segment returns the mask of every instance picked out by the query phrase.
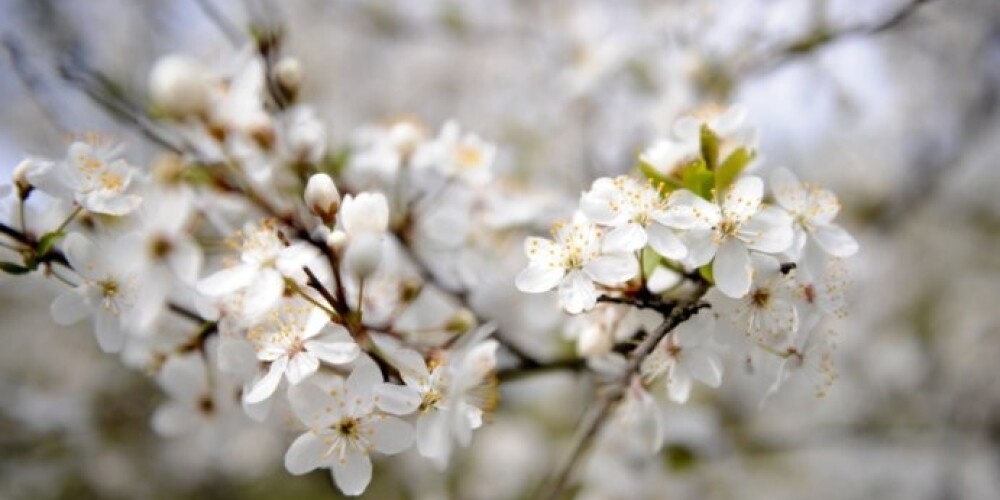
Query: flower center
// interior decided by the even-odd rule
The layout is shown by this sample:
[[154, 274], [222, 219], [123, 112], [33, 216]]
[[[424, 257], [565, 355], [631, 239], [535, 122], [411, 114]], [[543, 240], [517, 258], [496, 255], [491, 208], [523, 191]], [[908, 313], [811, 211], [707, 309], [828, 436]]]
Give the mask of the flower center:
[[750, 296], [750, 300], [753, 305], [757, 308], [766, 308], [769, 304], [771, 297], [771, 293], [769, 289], [764, 288], [753, 290]]
[[425, 393], [424, 394], [422, 400], [418, 409], [421, 413], [436, 408], [439, 402], [443, 399], [443, 395], [436, 389], [432, 389]]
[[346, 417], [332, 427], [341, 435], [348, 438], [353, 439], [357, 438], [359, 434], [360, 424], [357, 418], [351, 417]]
[[466, 145], [458, 145], [455, 149], [454, 154], [455, 160], [459, 167], [469, 169], [474, 168], [480, 165], [483, 159], [483, 154], [479, 148]]

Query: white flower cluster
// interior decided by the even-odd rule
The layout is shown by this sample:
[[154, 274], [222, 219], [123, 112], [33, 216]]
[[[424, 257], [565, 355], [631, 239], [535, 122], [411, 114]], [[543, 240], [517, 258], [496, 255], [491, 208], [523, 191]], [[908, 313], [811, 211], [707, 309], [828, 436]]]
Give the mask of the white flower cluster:
[[755, 132], [744, 123], [745, 112], [737, 106], [725, 111], [681, 119], [675, 126], [675, 137], [659, 141], [639, 156], [645, 180], [630, 176], [597, 179], [580, 197], [579, 208], [570, 221], [555, 224], [552, 239], [532, 237], [525, 241], [528, 266], [517, 277], [516, 286], [525, 293], [543, 293], [557, 288], [560, 306], [570, 314], [587, 313], [571, 324], [570, 334], [578, 339], [578, 352], [593, 361], [615, 355], [615, 343], [628, 341], [638, 330], [653, 331], [662, 317], [622, 306], [658, 309], [686, 290], [685, 281], [712, 288], [702, 295], [710, 310], [699, 312], [665, 336], [642, 362], [639, 371], [647, 384], [663, 378], [670, 400], [683, 403], [689, 399], [693, 379], [716, 388], [722, 383], [723, 355], [738, 355], [753, 369], [763, 356], [780, 364], [771, 392], [794, 370], [808, 364], [818, 376], [817, 390], [821, 395], [833, 380], [830, 336], [821, 332], [824, 317], [842, 315], [843, 270], [839, 260], [857, 252], [857, 242], [834, 221], [840, 207], [836, 197], [828, 190], [801, 182], [787, 169], [773, 169], [768, 190], [762, 178], [749, 172], [761, 168], [755, 161]]
[[[258, 426], [280, 429], [294, 416], [298, 433], [285, 453], [284, 466], [294, 475], [326, 467], [344, 495], [363, 494], [372, 478], [372, 456], [398, 454], [409, 449], [444, 470], [459, 447], [467, 447], [498, 401], [498, 371], [547, 368], [608, 372], [625, 381], [621, 409], [626, 421], [648, 422], [649, 384], [664, 379], [669, 399], [686, 402], [695, 380], [714, 387], [722, 383], [722, 356], [736, 354], [754, 368], [772, 358], [779, 363], [772, 391], [795, 369], [812, 366], [822, 392], [833, 376], [823, 318], [843, 313], [840, 259], [856, 252], [857, 242], [833, 221], [840, 207], [833, 193], [798, 181], [788, 170], [773, 170], [769, 188], [755, 170], [754, 134], [740, 109], [680, 120], [673, 135], [640, 155], [642, 178], [627, 176], [598, 179], [580, 198], [577, 212], [554, 228], [552, 239], [528, 237], [524, 245], [530, 264], [513, 280], [520, 291], [540, 294], [557, 288], [561, 308], [576, 316], [566, 330], [577, 339], [579, 359], [557, 360], [550, 366], [520, 349], [484, 318], [523, 312], [507, 293], [513, 276], [505, 267], [509, 241], [519, 241], [547, 209], [545, 196], [504, 178], [496, 146], [448, 121], [435, 136], [413, 120], [360, 129], [344, 149], [327, 148], [326, 129], [313, 109], [297, 101], [303, 71], [297, 60], [268, 57], [255, 46], [218, 71], [185, 56], [166, 56], [152, 68], [149, 87], [156, 137], [172, 149], [145, 170], [127, 163], [110, 141], [91, 138], [72, 143], [64, 160], [30, 158], [18, 167], [11, 187], [2, 186], [2, 213], [3, 273], [55, 278], [67, 286], [50, 305], [54, 321], [65, 326], [90, 317], [100, 349], [153, 373], [170, 399], [154, 413], [152, 426], [164, 436], [197, 435], [207, 451], [221, 448], [235, 429]], [[38, 191], [56, 214], [66, 214], [59, 225], [28, 218], [26, 200]], [[506, 352], [512, 363], [498, 368], [498, 352]], [[646, 338], [656, 344], [631, 349]]]

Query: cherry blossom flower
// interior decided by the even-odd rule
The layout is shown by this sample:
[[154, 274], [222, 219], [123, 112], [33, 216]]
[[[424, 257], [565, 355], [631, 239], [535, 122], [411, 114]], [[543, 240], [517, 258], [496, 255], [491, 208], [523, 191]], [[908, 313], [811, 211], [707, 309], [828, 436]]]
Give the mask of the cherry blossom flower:
[[421, 455], [433, 459], [439, 469], [443, 469], [449, 460], [453, 441], [464, 447], [470, 444], [473, 431], [482, 425], [484, 412], [490, 411], [495, 404], [495, 380], [491, 377], [496, 365], [497, 340], [485, 338], [495, 329], [492, 325], [485, 325], [469, 336], [463, 344], [450, 351], [441, 353], [429, 367], [421, 355], [412, 350], [401, 348], [385, 342], [381, 343], [399, 370], [406, 386], [383, 385], [377, 391], [382, 407], [390, 412], [403, 415], [418, 411], [416, 426], [417, 447]]
[[772, 173], [771, 180], [774, 197], [778, 204], [790, 213], [793, 219], [795, 235], [794, 241], [788, 252], [793, 261], [801, 259], [810, 264], [808, 270], [816, 274], [823, 271], [822, 261], [814, 262], [817, 257], [813, 255], [816, 251], [809, 243], [813, 244], [827, 254], [840, 258], [849, 257], [858, 251], [858, 243], [847, 231], [833, 222], [840, 209], [840, 204], [835, 194], [830, 191], [808, 183], [800, 182], [796, 176], [787, 169], [779, 168]]
[[746, 176], [738, 179], [721, 197], [719, 205], [708, 202], [688, 191], [678, 191], [678, 204], [687, 206], [696, 221], [685, 234], [689, 252], [685, 262], [689, 266], [696, 267], [706, 264], [714, 258], [712, 269], [715, 283], [720, 291], [731, 297], [737, 298], [746, 295], [750, 288], [753, 269], [749, 252], [779, 253], [787, 249], [792, 242], [793, 234], [791, 217], [779, 208], [762, 206], [763, 182], [759, 177]]
[[713, 388], [719, 387], [722, 380], [723, 367], [719, 352], [719, 346], [710, 335], [714, 330], [712, 313], [703, 311], [677, 327], [660, 341], [649, 356], [641, 363], [640, 372], [645, 380], [650, 382], [665, 374], [667, 391], [670, 399], [678, 403], [685, 403], [689, 397], [693, 380], [697, 380]]
[[285, 278], [299, 279], [302, 275], [302, 268], [319, 255], [318, 251], [307, 242], [295, 242], [288, 245], [278, 233], [276, 222], [270, 219], [266, 219], [255, 225], [249, 223], [242, 232], [238, 234], [240, 241], [231, 243], [241, 251], [240, 262], [219, 271], [201, 280], [197, 285], [197, 291], [211, 297], [222, 297], [243, 290], [243, 312], [249, 317], [261, 317], [278, 305], [286, 287]]
[[272, 312], [264, 322], [251, 328], [246, 337], [255, 344], [258, 360], [268, 364], [268, 371], [255, 382], [243, 396], [247, 403], [258, 403], [270, 397], [276, 390], [283, 377], [292, 385], [297, 385], [317, 371], [321, 361], [332, 364], [344, 364], [353, 361], [360, 353], [359, 347], [352, 341], [348, 332], [343, 326], [332, 323], [326, 312], [303, 301], [288, 301]]
[[599, 224], [613, 228], [604, 236], [604, 247], [608, 249], [630, 252], [644, 248], [647, 243], [659, 254], [669, 259], [678, 260], [686, 256], [687, 250], [675, 230], [686, 228], [686, 219], [676, 206], [677, 197], [664, 198], [663, 194], [649, 183], [644, 183], [628, 176], [620, 176], [613, 179], [601, 178], [595, 181], [590, 190], [582, 195], [580, 201], [581, 211], [590, 219]]
[[131, 309], [135, 301], [136, 283], [134, 277], [121, 273], [119, 265], [119, 254], [113, 245], [96, 245], [90, 240], [78, 233], [71, 233], [64, 240], [63, 249], [67, 259], [82, 281], [77, 287], [62, 292], [53, 302], [50, 308], [54, 320], [60, 325], [70, 325], [88, 316], [92, 316], [95, 335], [102, 350], [106, 352], [118, 352], [122, 348], [125, 338], [122, 325], [122, 316]]
[[492, 166], [496, 157], [496, 147], [472, 133], [462, 133], [457, 122], [450, 121], [444, 124], [438, 137], [432, 141], [423, 144], [414, 152], [413, 163], [415, 168], [433, 168], [445, 176], [458, 178], [472, 185], [481, 186], [492, 180]]
[[371, 481], [372, 469], [370, 454], [374, 451], [389, 455], [405, 451], [414, 441], [413, 427], [401, 419], [381, 412], [376, 406], [376, 389], [385, 383], [377, 366], [369, 360], [363, 358], [343, 384], [327, 392], [312, 384], [303, 384], [289, 389], [289, 401], [297, 417], [308, 427], [308, 431], [300, 435], [289, 447], [284, 460], [285, 467], [292, 474], [300, 475], [322, 467], [330, 468], [334, 482], [344, 495], [353, 496], [362, 494]]
[[741, 298], [732, 298], [722, 293], [709, 292], [708, 298], [714, 310], [723, 320], [731, 322], [733, 326], [749, 340], [770, 345], [784, 342], [798, 331], [800, 321], [796, 304], [797, 287], [793, 277], [782, 272], [778, 260], [772, 256], [754, 255], [752, 259], [754, 267], [751, 290]]
[[128, 192], [136, 170], [119, 157], [123, 148], [103, 144], [94, 145], [83, 142], [75, 142], [68, 148], [67, 157], [64, 161], [36, 160], [26, 175], [33, 186], [57, 198], [74, 202], [90, 212], [118, 216], [128, 214], [137, 208], [141, 201], [140, 197]]
[[618, 251], [605, 253], [601, 250], [603, 233], [599, 227], [579, 214], [572, 221], [558, 225], [554, 230], [554, 240], [532, 237], [525, 240], [525, 251], [529, 259], [529, 265], [517, 277], [515, 282], [518, 289], [527, 293], [544, 293], [558, 286], [560, 303], [567, 312], [575, 314], [592, 309], [597, 302], [598, 292], [594, 282], [607, 286], [615, 286], [629, 281], [639, 273], [639, 267], [636, 257], [630, 253]]

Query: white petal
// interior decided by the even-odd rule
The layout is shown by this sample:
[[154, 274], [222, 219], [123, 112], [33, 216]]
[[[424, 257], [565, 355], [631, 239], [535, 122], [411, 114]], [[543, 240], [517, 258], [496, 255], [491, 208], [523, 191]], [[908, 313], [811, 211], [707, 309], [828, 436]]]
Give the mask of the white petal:
[[360, 353], [360, 349], [358, 345], [351, 341], [347, 342], [328, 340], [326, 335], [318, 338], [306, 341], [304, 345], [307, 351], [311, 353], [324, 362], [332, 364], [343, 364], [348, 363], [356, 359]]
[[830, 223], [830, 225], [818, 227], [812, 234], [817, 244], [827, 252], [836, 257], [847, 257], [852, 255], [858, 251], [858, 243], [848, 232], [839, 226]]
[[680, 283], [684, 277], [681, 274], [673, 270], [663, 266], [658, 266], [653, 272], [647, 281], [647, 288], [654, 293], [660, 293], [664, 292]]
[[268, 398], [274, 393], [278, 386], [285, 371], [288, 361], [287, 357], [282, 357], [271, 363], [267, 373], [254, 383], [250, 391], [244, 394], [243, 399], [250, 403], [256, 403], [264, 400]]
[[725, 217], [742, 221], [749, 219], [759, 208], [763, 195], [763, 182], [759, 177], [753, 176], [746, 176], [738, 179], [723, 196], [721, 204], [723, 208], [723, 213]]
[[77, 288], [62, 292], [50, 305], [50, 312], [55, 322], [60, 325], [65, 326], [71, 325], [88, 316], [91, 312], [90, 308], [87, 303], [82, 289]]
[[527, 293], [539, 293], [546, 292], [556, 287], [562, 279], [565, 274], [565, 269], [558, 267], [554, 267], [541, 263], [532, 263], [526, 268], [516, 277], [515, 282], [516, 287], [521, 291]]
[[295, 354], [289, 361], [285, 374], [288, 381], [291, 385], [297, 385], [307, 378], [314, 374], [319, 369], [319, 360], [309, 352], [306, 351]]
[[439, 469], [443, 469], [447, 462], [451, 451], [451, 444], [448, 426], [449, 412], [439, 410], [421, 414], [418, 418], [416, 427], [417, 447], [420, 454], [425, 457], [435, 459], [435, 463]]
[[700, 267], [710, 262], [717, 252], [718, 246], [715, 241], [713, 231], [705, 229], [685, 231], [682, 235], [682, 239], [686, 244], [688, 252], [687, 256], [683, 260], [684, 264], [690, 268]]
[[375, 402], [379, 408], [386, 412], [397, 415], [406, 415], [411, 413], [419, 407], [422, 401], [421, 395], [411, 387], [400, 385], [383, 383], [375, 387]]
[[808, 198], [808, 192], [792, 172], [785, 168], [778, 168], [771, 174], [771, 188], [775, 199], [781, 207], [793, 213], [805, 214]]
[[690, 376], [680, 370], [675, 369], [670, 372], [667, 384], [669, 397], [673, 401], [681, 404], [685, 403], [689, 399], [692, 383]]
[[792, 226], [793, 221], [790, 215], [782, 209], [775, 207], [766, 207], [751, 218], [739, 229], [738, 237], [745, 242], [748, 248], [762, 252], [777, 253], [787, 250], [792, 244], [794, 240], [794, 232]]
[[304, 266], [308, 265], [312, 260], [319, 256], [319, 251], [312, 245], [306, 242], [295, 242], [280, 251], [276, 264], [277, 268], [284, 274], [289, 276], [298, 274]]
[[358, 361], [355, 367], [346, 382], [346, 387], [350, 394], [352, 404], [357, 404], [357, 399], [361, 400], [360, 406], [364, 407], [368, 407], [373, 400], [375, 387], [383, 382], [383, 375], [377, 365], [370, 359], [366, 357], [362, 357]]
[[699, 352], [697, 356], [692, 356], [696, 359], [687, 359], [685, 365], [692, 377], [711, 387], [716, 388], [720, 386], [722, 378], [722, 364], [718, 358], [708, 353]]
[[817, 189], [811, 192], [806, 213], [812, 223], [819, 225], [825, 225], [831, 223], [840, 210], [840, 204], [835, 194], [829, 190], [823, 189]]
[[331, 324], [330, 316], [324, 311], [317, 307], [313, 307], [309, 314], [301, 335], [301, 339], [309, 339], [320, 333], [324, 327]]
[[335, 461], [332, 466], [332, 473], [335, 483], [344, 495], [349, 496], [356, 496], [360, 495], [364, 492], [371, 480], [372, 474], [372, 465], [368, 455], [355, 451], [349, 451], [342, 460]]
[[203, 260], [203, 256], [200, 248], [190, 240], [185, 239], [175, 242], [175, 246], [169, 257], [170, 267], [182, 283], [193, 284], [196, 280], [202, 265]]
[[110, 311], [100, 309], [94, 313], [94, 324], [95, 336], [102, 351], [109, 353], [119, 352], [124, 344], [125, 335], [122, 329], [121, 319], [116, 315]]
[[561, 303], [566, 311], [572, 314], [576, 314], [586, 310], [590, 310], [596, 305], [597, 295], [598, 295], [594, 284], [589, 277], [579, 270], [573, 270], [561, 281], [559, 289], [559, 298]]
[[242, 264], [236, 266], [223, 269], [207, 277], [199, 282], [197, 286], [197, 291], [203, 295], [216, 297], [225, 295], [247, 287], [253, 280], [256, 275], [257, 267], [249, 264]]
[[713, 264], [713, 276], [717, 288], [726, 295], [733, 298], [740, 298], [747, 294], [751, 286], [752, 266], [748, 251], [742, 243], [731, 237], [720, 246]]
[[611, 286], [626, 282], [638, 275], [639, 269], [638, 261], [634, 255], [630, 254], [607, 254], [598, 257], [585, 264], [583, 270], [588, 275], [595, 281], [604, 285]]
[[341, 414], [338, 400], [322, 389], [310, 382], [290, 387], [287, 394], [289, 402], [293, 411], [300, 421], [314, 429], [323, 429], [331, 426], [341, 418]]
[[671, 193], [669, 200], [669, 205], [665, 210], [653, 212], [650, 217], [661, 224], [678, 229], [709, 228], [717, 224], [721, 216], [720, 207], [685, 189], [680, 189]]
[[273, 270], [263, 270], [250, 285], [246, 291], [243, 302], [243, 309], [245, 313], [254, 317], [260, 317], [277, 306], [283, 295], [285, 288], [284, 279], [279, 273]]
[[285, 455], [284, 460], [285, 467], [288, 472], [295, 475], [301, 475], [312, 471], [326, 464], [327, 460], [323, 458], [329, 447], [324, 441], [322, 437], [312, 432], [306, 432], [298, 437], [290, 446]]
[[372, 436], [374, 448], [381, 453], [390, 455], [402, 452], [414, 444], [414, 430], [411, 425], [398, 418], [390, 416], [386, 416], [371, 422], [374, 429], [374, 435]]
[[683, 259], [687, 254], [687, 248], [679, 237], [670, 229], [658, 223], [654, 223], [647, 228], [647, 232], [650, 246], [659, 254], [667, 259], [678, 260]]
[[63, 251], [73, 269], [84, 276], [92, 277], [90, 267], [96, 255], [95, 245], [87, 238], [79, 233], [71, 233], [64, 238], [62, 245]]
[[646, 231], [640, 224], [634, 223], [628, 223], [612, 230], [605, 235], [602, 242], [602, 247], [604, 252], [612, 253], [617, 252], [633, 252], [642, 248], [646, 245], [647, 239]]

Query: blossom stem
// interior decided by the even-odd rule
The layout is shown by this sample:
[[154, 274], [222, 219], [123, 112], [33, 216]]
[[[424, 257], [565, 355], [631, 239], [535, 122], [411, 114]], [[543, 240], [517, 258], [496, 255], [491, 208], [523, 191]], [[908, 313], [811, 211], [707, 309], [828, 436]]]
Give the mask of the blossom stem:
[[83, 207], [78, 205], [60, 224], [53, 232], [58, 233], [63, 231], [82, 211]]
[[338, 301], [324, 285], [320, 282], [318, 278], [312, 270], [305, 265], [303, 269], [308, 278], [307, 285], [317, 291], [328, 303], [330, 307], [325, 307], [306, 294], [296, 286], [296, 291], [312, 303], [325, 311], [332, 316], [342, 317], [340, 310]]
[[642, 362], [654, 349], [659, 342], [676, 327], [691, 317], [699, 310], [708, 305], [700, 300], [709, 289], [706, 282], [699, 282], [699, 287], [692, 297], [674, 306], [659, 327], [646, 337], [630, 355], [627, 363], [619, 378], [604, 392], [599, 397], [583, 418], [571, 445], [570, 451], [553, 474], [539, 498], [558, 499], [567, 486], [573, 472], [592, 442], [611, 415], [615, 405], [624, 395], [633, 377], [638, 371]]
[[318, 301], [303, 290], [297, 286], [294, 287], [295, 292], [307, 301], [317, 307], [321, 309], [325, 312], [332, 318], [338, 318], [341, 316], [329, 306], [325, 305]]

